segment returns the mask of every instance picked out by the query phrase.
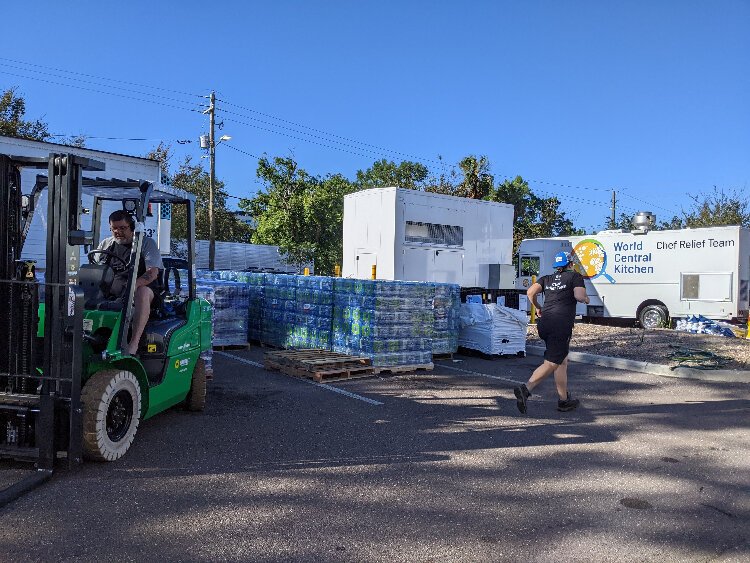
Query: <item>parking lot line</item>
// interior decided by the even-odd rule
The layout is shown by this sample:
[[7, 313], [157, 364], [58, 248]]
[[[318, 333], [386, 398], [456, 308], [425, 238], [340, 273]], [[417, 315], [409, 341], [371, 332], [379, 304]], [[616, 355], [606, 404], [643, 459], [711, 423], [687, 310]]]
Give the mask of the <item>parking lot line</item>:
[[437, 364], [441, 367], [452, 370], [472, 375], [494, 379], [512, 383], [516, 385], [520, 385], [526, 382], [524, 382], [513, 380], [512, 379], [499, 376], [495, 376], [479, 372], [457, 368], [443, 364], [442, 363]]
[[[374, 405], [383, 405], [384, 403], [338, 388], [332, 386], [328, 384], [314, 382], [303, 378], [288, 376], [292, 378], [342, 395]], [[242, 358], [226, 352], [215, 351], [214, 354], [220, 355], [245, 364], [264, 369], [263, 364], [258, 362]]]

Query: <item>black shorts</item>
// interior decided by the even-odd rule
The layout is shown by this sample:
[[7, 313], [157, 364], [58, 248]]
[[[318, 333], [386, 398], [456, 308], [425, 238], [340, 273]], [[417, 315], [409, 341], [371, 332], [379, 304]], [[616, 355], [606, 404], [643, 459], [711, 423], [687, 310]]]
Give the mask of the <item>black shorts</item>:
[[544, 355], [544, 359], [556, 364], [561, 364], [568, 355], [570, 342], [572, 335], [573, 326], [571, 323], [561, 322], [553, 318], [548, 319], [541, 317], [537, 324], [538, 336], [545, 342], [546, 348]]

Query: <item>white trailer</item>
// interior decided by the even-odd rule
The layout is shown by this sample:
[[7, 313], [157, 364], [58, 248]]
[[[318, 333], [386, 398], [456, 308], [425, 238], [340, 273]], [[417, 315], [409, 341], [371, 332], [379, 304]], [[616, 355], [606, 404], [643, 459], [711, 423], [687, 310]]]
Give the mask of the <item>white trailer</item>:
[[496, 288], [513, 288], [515, 273], [512, 262], [513, 228], [514, 210], [512, 205], [424, 192], [393, 187], [368, 189], [345, 196], [344, 203], [342, 276], [364, 279], [371, 278], [372, 267], [376, 266], [377, 279], [455, 283], [465, 287]]
[[[95, 177], [142, 180], [160, 182], [161, 177], [160, 162], [150, 159], [45, 142], [0, 136], [0, 154], [5, 154], [23, 157], [48, 157], [50, 153], [71, 153], [102, 162], [107, 166], [104, 172], [84, 172], [85, 177]], [[22, 258], [35, 260], [38, 269], [43, 270], [45, 266], [46, 254], [46, 238], [47, 190], [44, 190], [37, 204], [22, 253]], [[146, 234], [156, 239], [162, 254], [168, 254], [170, 249], [171, 212], [168, 206], [154, 205], [151, 217], [147, 217], [145, 224]], [[46, 175], [46, 170], [35, 170], [27, 168], [23, 171], [21, 179], [23, 194], [29, 194], [34, 186], [37, 174]], [[107, 202], [101, 216], [105, 218], [118, 207], [112, 202]], [[90, 229], [91, 215], [84, 215], [81, 219], [83, 229]], [[83, 208], [91, 208], [92, 198], [82, 201]]]
[[553, 256], [560, 251], [573, 252], [576, 267], [584, 276], [591, 304], [579, 304], [577, 313], [590, 317], [637, 318], [642, 326], [650, 328], [664, 325], [669, 317], [678, 318], [690, 315], [702, 315], [710, 319], [747, 320], [750, 299], [750, 230], [736, 226], [719, 227], [654, 231], [644, 229], [633, 231], [608, 230], [593, 235], [523, 240], [519, 247], [517, 289], [524, 290], [530, 285], [532, 275], [539, 276], [552, 273]]

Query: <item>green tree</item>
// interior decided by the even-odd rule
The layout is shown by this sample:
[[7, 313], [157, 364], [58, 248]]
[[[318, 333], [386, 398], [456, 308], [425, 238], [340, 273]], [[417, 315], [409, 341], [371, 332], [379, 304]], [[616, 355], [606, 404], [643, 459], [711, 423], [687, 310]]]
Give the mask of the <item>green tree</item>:
[[484, 199], [488, 197], [493, 190], [494, 178], [490, 172], [490, 163], [486, 156], [477, 157], [470, 155], [460, 161], [458, 165], [463, 177], [458, 185], [454, 195], [471, 199]]
[[291, 158], [276, 157], [271, 160], [264, 157], [259, 160], [257, 172], [258, 177], [265, 182], [266, 188], [254, 197], [240, 202], [240, 208], [249, 212], [256, 221], [257, 226], [252, 238], [253, 243], [277, 245], [292, 263], [301, 264], [314, 261], [317, 274], [333, 274], [334, 264], [340, 264], [342, 252], [343, 199], [346, 194], [356, 191], [357, 186], [339, 174], [330, 175], [323, 179], [311, 176]]
[[173, 151], [171, 145], [160, 142], [159, 145], [146, 154], [146, 158], [153, 160], [159, 161], [161, 173], [161, 180], [164, 185], [171, 185], [170, 164], [173, 155]]
[[659, 222], [655, 228], [655, 230], [680, 229], [685, 227], [683, 219], [678, 216], [673, 216], [670, 220]]
[[556, 197], [543, 198], [534, 194], [526, 181], [520, 175], [511, 180], [506, 179], [495, 187], [487, 197], [488, 200], [510, 204], [514, 206], [513, 254], [516, 255], [521, 239], [584, 234], [581, 230], [575, 228], [572, 221], [559, 209], [561, 204]]
[[607, 223], [607, 229], [615, 229], [630, 230], [633, 228], [632, 225], [633, 215], [623, 212], [621, 212], [618, 220], [612, 225], [611, 216]]
[[[675, 215], [670, 219], [659, 222], [654, 226], [654, 230], [659, 230], [734, 225], [750, 227], [750, 200], [739, 190], [725, 190], [714, 187], [713, 192], [706, 194], [688, 195], [692, 203], [688, 210], [682, 210], [682, 217]], [[632, 216], [622, 212], [620, 218], [612, 228], [632, 229]]]
[[402, 161], [398, 166], [395, 162], [382, 159], [375, 162], [372, 167], [366, 170], [357, 172], [356, 177], [356, 183], [359, 188], [386, 187], [394, 186], [409, 189], [423, 189], [429, 173], [427, 167], [419, 163], [408, 161]]
[[[160, 161], [162, 169], [162, 182], [196, 195], [195, 208], [195, 217], [196, 239], [208, 241], [209, 235], [208, 205], [209, 199], [209, 173], [199, 164], [193, 164], [191, 157], [186, 157], [174, 174], [170, 175], [169, 161], [171, 157], [171, 146], [160, 144], [146, 156]], [[216, 181], [214, 193], [214, 208], [215, 240], [227, 242], [250, 242], [253, 231], [227, 208], [227, 195], [222, 182]], [[172, 212], [171, 228], [172, 242], [172, 252], [179, 254], [180, 242], [187, 239], [187, 218], [185, 210], [182, 206], [176, 206]]]
[[26, 106], [25, 101], [23, 97], [17, 94], [15, 87], [4, 91], [0, 97], [0, 135], [42, 141], [49, 139], [51, 135], [48, 130], [48, 125], [39, 119], [35, 120], [25, 120]]
[[725, 191], [714, 186], [713, 192], [706, 194], [701, 194], [690, 197], [693, 203], [688, 211], [683, 211], [685, 225], [690, 228], [711, 226], [738, 225], [745, 227], [750, 227], [750, 213], [748, 197], [741, 192], [734, 190]]
[[477, 157], [469, 154], [458, 163], [458, 171], [453, 167], [436, 177], [431, 177], [425, 187], [425, 191], [473, 199], [486, 199], [493, 189], [494, 178], [490, 171], [490, 163], [486, 156]]
[[443, 165], [443, 158], [438, 155], [438, 159], [441, 163], [441, 169], [440, 173], [431, 175], [426, 182], [425, 189], [428, 192], [449, 195], [456, 195], [457, 187], [459, 180], [459, 176], [455, 166], [447, 167]]
[[340, 174], [326, 176], [318, 185], [306, 203], [306, 213], [309, 236], [314, 246], [315, 252], [314, 259], [316, 272], [320, 274], [333, 274], [335, 265], [341, 265], [343, 257], [343, 208], [344, 196], [355, 191], [356, 186]]

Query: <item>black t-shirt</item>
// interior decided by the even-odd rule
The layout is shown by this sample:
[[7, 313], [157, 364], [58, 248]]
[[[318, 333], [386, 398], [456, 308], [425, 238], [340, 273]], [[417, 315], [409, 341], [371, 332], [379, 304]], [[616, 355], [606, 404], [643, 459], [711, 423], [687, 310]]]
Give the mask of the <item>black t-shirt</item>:
[[544, 302], [542, 306], [542, 318], [546, 320], [558, 319], [562, 321], [573, 323], [575, 316], [575, 311], [577, 302], [574, 296], [574, 287], [585, 287], [583, 278], [579, 272], [567, 270], [562, 272], [543, 276], [537, 282], [542, 286], [544, 293]]

